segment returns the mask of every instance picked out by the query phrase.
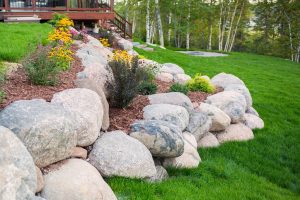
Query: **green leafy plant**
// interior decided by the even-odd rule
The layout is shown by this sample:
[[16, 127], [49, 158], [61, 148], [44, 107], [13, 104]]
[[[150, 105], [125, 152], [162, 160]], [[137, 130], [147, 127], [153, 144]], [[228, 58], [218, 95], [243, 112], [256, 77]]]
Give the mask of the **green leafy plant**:
[[0, 62], [0, 102], [1, 104], [6, 96], [6, 93], [4, 92], [2, 87], [5, 82], [6, 78], [6, 69], [3, 63]]
[[126, 60], [121, 59], [113, 60], [109, 62], [109, 66], [111, 67], [114, 77], [114, 82], [111, 86], [110, 88], [111, 98], [111, 102], [113, 106], [119, 108], [123, 108], [127, 106], [138, 93], [139, 89], [139, 86], [142, 82], [143, 81], [147, 80], [148, 75], [147, 71], [143, 68], [139, 67], [138, 63], [138, 59], [137, 57], [133, 57], [133, 59], [129, 62]]
[[210, 83], [210, 81], [202, 77], [201, 78], [201, 74], [196, 74], [192, 79], [188, 81], [187, 85], [190, 91], [200, 91], [208, 93], [213, 93], [215, 91], [215, 87]]
[[147, 81], [143, 81], [138, 87], [138, 93], [142, 95], [148, 95], [155, 94], [157, 90], [157, 85], [155, 83]]
[[189, 87], [187, 85], [183, 85], [178, 83], [173, 84], [170, 88], [170, 92], [180, 92], [184, 94], [187, 94], [189, 91]]
[[29, 79], [33, 84], [38, 85], [54, 85], [58, 83], [58, 75], [60, 71], [60, 70], [57, 66], [55, 61], [48, 56], [50, 51], [51, 47], [47, 46], [43, 46], [39, 45], [36, 50], [25, 58], [22, 62], [23, 65], [27, 75]]

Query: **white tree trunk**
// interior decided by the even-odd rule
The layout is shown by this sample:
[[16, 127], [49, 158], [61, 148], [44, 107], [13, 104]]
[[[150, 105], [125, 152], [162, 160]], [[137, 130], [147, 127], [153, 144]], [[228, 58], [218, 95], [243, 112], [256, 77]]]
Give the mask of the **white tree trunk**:
[[191, 4], [190, 0], [188, 2], [188, 10], [187, 23], [187, 27], [186, 42], [186, 49], [189, 50], [190, 48], [190, 16], [191, 18], [190, 13], [190, 5], [191, 7], [190, 3]]
[[229, 4], [227, 4], [228, 8], [228, 12], [226, 7], [225, 6], [224, 15], [224, 19], [222, 28], [221, 37], [221, 45], [220, 43], [221, 49], [220, 49], [221, 51], [224, 50], [223, 45], [224, 41], [225, 31], [228, 20], [230, 16], [230, 13], [231, 9]]
[[135, 33], [136, 25], [136, 12], [134, 9], [133, 13], [133, 17], [132, 26], [132, 33]]
[[146, 13], [146, 43], [150, 44], [151, 31], [150, 20], [150, 0], [147, 0]]
[[222, 45], [221, 40], [222, 34], [222, 30], [221, 26], [222, 28], [222, 24], [223, 8], [223, 0], [220, 0], [221, 7], [220, 10], [220, 14], [218, 28], [218, 42], [219, 48], [218, 48], [220, 52], [222, 49]]
[[171, 28], [172, 18], [172, 14], [170, 11], [168, 18], [168, 23], [169, 27], [168, 32], [168, 45], [170, 45], [171, 41], [171, 33], [172, 29]]
[[157, 25], [159, 36], [160, 46], [163, 47], [164, 47], [164, 37], [162, 24], [159, 5], [159, 0], [155, 0], [155, 8], [157, 21]]
[[230, 46], [229, 51], [230, 52], [231, 52], [235, 41], [237, 31], [240, 21], [243, 11], [244, 7], [244, 3], [243, 2], [241, 9], [239, 17], [237, 21], [236, 27], [235, 28], [234, 33], [232, 37]]
[[228, 32], [227, 34], [227, 38], [225, 46], [224, 51], [228, 52], [230, 43], [232, 29], [236, 13], [237, 7], [238, 7], [238, 3], [239, 1], [237, 0], [236, 3], [234, 11], [233, 11], [230, 23], [230, 27]]
[[286, 16], [288, 24], [289, 34], [290, 47], [291, 55], [291, 60], [294, 61], [294, 49], [293, 44], [292, 31], [291, 22], [290, 18], [286, 13], [285, 11], [284, 13]]

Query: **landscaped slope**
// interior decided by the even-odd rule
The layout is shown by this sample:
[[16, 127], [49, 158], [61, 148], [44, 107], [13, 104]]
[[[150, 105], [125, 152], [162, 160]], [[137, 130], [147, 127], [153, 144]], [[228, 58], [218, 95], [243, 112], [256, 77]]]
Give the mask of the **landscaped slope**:
[[265, 122], [265, 129], [254, 131], [256, 139], [243, 143], [227, 143], [218, 148], [212, 149], [199, 150], [202, 162], [197, 169], [189, 170], [181, 170], [169, 169], [170, 179], [162, 183], [152, 184], [137, 180], [129, 180], [122, 178], [109, 179], [109, 183], [116, 195], [122, 199], [213, 199], [300, 199], [300, 116], [300, 65], [278, 58], [249, 54], [233, 53], [227, 57], [210, 58], [194, 57], [175, 52], [169, 50], [155, 49], [154, 53], [138, 50], [140, 54], [161, 63], [170, 62], [175, 63], [183, 67], [187, 74], [192, 75], [199, 72], [211, 76], [221, 72], [231, 73], [241, 78], [249, 88], [253, 98], [254, 106], [258, 111]]
[[7, 61], [16, 62], [20, 60], [28, 51], [34, 49], [39, 42], [44, 42], [47, 37], [49, 32], [53, 28], [48, 24], [33, 24], [35, 23], [28, 24], [24, 23], [18, 24], [8, 24], [0, 23], [0, 61]]

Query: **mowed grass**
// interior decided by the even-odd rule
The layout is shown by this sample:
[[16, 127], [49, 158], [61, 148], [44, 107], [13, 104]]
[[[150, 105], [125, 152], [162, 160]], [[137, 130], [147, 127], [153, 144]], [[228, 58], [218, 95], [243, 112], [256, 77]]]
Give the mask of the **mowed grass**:
[[4, 61], [17, 62], [24, 57], [27, 53], [31, 51], [36, 47], [38, 43], [43, 43], [45, 42], [49, 32], [53, 29], [49, 24], [29, 23], [12, 24], [0, 23], [0, 61]]
[[199, 72], [211, 77], [221, 72], [231, 73], [241, 78], [247, 85], [252, 95], [255, 107], [265, 122], [265, 129], [254, 131], [255, 139], [248, 142], [231, 142], [214, 149], [198, 149], [203, 163], [196, 169], [168, 169], [170, 179], [161, 183], [152, 184], [139, 180], [131, 180], [123, 178], [112, 178], [107, 180], [109, 184], [120, 199], [161, 199], [165, 200], [232, 199], [300, 199], [300, 65], [284, 59], [250, 54], [234, 53], [227, 57], [209, 58], [195, 57], [168, 50], [157, 49], [153, 52], [147, 52], [136, 49], [140, 54], [162, 63], [170, 62], [175, 63], [183, 67], [187, 74], [192, 75]]

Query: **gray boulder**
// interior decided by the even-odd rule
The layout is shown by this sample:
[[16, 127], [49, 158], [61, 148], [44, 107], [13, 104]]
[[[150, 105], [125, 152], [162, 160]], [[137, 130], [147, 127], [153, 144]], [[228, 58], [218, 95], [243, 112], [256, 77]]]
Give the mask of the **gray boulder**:
[[211, 119], [212, 121], [212, 125], [210, 129], [210, 131], [220, 131], [225, 130], [225, 128], [229, 126], [231, 121], [230, 117], [227, 114], [217, 107], [206, 103], [201, 103], [199, 107], [199, 110], [204, 113], [208, 115]]
[[77, 142], [77, 136], [76, 132], [77, 128], [77, 123], [73, 115], [62, 107], [61, 105], [55, 105], [40, 99], [36, 99], [34, 100], [23, 100], [14, 102], [5, 108], [0, 114], [0, 124], [8, 128], [14, 132], [25, 145], [32, 156], [36, 165], [40, 168], [64, 159], [69, 157], [71, 155], [73, 147], [75, 147]]
[[78, 88], [85, 88], [93, 91], [97, 93], [99, 96], [102, 103], [103, 111], [103, 117], [102, 124], [101, 128], [106, 131], [109, 127], [110, 124], [109, 119], [109, 105], [105, 95], [101, 87], [98, 86], [95, 82], [95, 81], [88, 79], [78, 79], [80, 80], [76, 80], [75, 83]]
[[239, 93], [243, 95], [245, 98], [247, 104], [247, 108], [250, 108], [251, 107], [253, 102], [252, 103], [252, 98], [250, 93], [248, 89], [245, 85], [241, 84], [229, 84], [231, 85], [227, 85], [224, 89], [224, 91], [234, 91]]
[[177, 126], [182, 130], [186, 128], [189, 123], [189, 114], [185, 108], [181, 106], [174, 105], [168, 104], [152, 104], [154, 105], [149, 105], [144, 108], [143, 111], [144, 111], [143, 116], [145, 120], [159, 120], [166, 121], [173, 124]]
[[174, 82], [177, 83], [182, 84], [186, 84], [190, 79], [191, 81], [191, 77], [189, 75], [183, 74], [177, 74], [175, 75], [174, 76]]
[[254, 115], [259, 117], [259, 113], [256, 111], [257, 110], [252, 107], [251, 107], [247, 109], [246, 112], [246, 113]]
[[223, 131], [217, 134], [217, 137], [220, 143], [224, 143], [230, 141], [245, 141], [250, 140], [254, 138], [254, 135], [251, 129], [243, 124], [241, 123], [237, 123], [239, 124], [233, 124], [226, 128], [225, 131]]
[[38, 167], [35, 167], [36, 169], [37, 185], [35, 193], [41, 192], [44, 187], [44, 180], [43, 175], [41, 171]]
[[153, 176], [147, 179], [146, 180], [152, 183], [162, 182], [162, 181], [167, 179], [169, 177], [168, 173], [165, 168], [159, 165], [157, 165], [156, 168], [156, 174]]
[[218, 147], [220, 144], [218, 140], [215, 135], [209, 132], [205, 134], [204, 134], [202, 138], [198, 141], [198, 147], [201, 148], [209, 148]]
[[35, 193], [37, 184], [35, 166], [32, 157], [23, 144], [10, 130], [0, 125], [0, 189], [0, 199], [7, 200], [18, 200], [29, 199], [33, 198]]
[[176, 126], [167, 122], [159, 120], [148, 120], [146, 121], [137, 121], [131, 125], [131, 131], [130, 136], [140, 141], [149, 149], [153, 156], [160, 157], [173, 157], [180, 156], [183, 152], [184, 144], [181, 129]]
[[145, 178], [153, 176], [156, 174], [156, 171], [153, 159], [148, 149], [141, 143], [137, 140], [127, 135], [121, 131], [114, 131], [103, 134], [100, 138], [97, 139], [89, 156], [89, 162], [98, 169], [101, 174], [106, 177], [117, 176], [121, 176], [133, 178]]
[[193, 135], [187, 132], [185, 132], [183, 133], [184, 141], [184, 151], [182, 155], [178, 157], [172, 158], [168, 158], [164, 159], [163, 164], [163, 166], [167, 167], [184, 168], [197, 168], [201, 160], [197, 150], [197, 142]]
[[217, 107], [223, 111], [231, 118], [231, 122], [233, 123], [237, 123], [243, 120], [247, 105], [246, 101], [244, 96], [237, 92], [233, 91], [224, 91], [208, 97], [206, 101], [205, 102], [212, 105]]
[[97, 169], [87, 162], [80, 159], [70, 159], [60, 163], [59, 163], [49, 167], [53, 169], [49, 173], [44, 176], [45, 180], [45, 186], [41, 194], [42, 197], [48, 200], [112, 200], [116, 200], [116, 197], [111, 189], [103, 179], [97, 170]]
[[160, 72], [169, 73], [174, 75], [177, 74], [184, 74], [184, 70], [182, 68], [175, 64], [171, 63], [165, 63], [160, 70]]
[[181, 106], [187, 109], [187, 110], [190, 114], [194, 110], [193, 105], [191, 101], [187, 96], [182, 93], [178, 92], [171, 92], [169, 93], [162, 93], [150, 95], [148, 97], [151, 105], [152, 104], [169, 104]]
[[229, 85], [233, 84], [237, 84], [244, 85], [244, 82], [242, 80], [235, 76], [231, 74], [221, 73], [219, 74], [218, 74], [211, 79], [212, 84], [218, 87], [220, 87], [224, 88]]
[[70, 112], [75, 115], [78, 126], [77, 135], [77, 146], [87, 146], [93, 144], [99, 135], [102, 124], [103, 116], [103, 109], [102, 104], [100, 98], [97, 93], [91, 90], [82, 88], [77, 88], [75, 89], [70, 89], [54, 94], [53, 98], [51, 102], [53, 104], [61, 105], [63, 107]]
[[264, 127], [264, 121], [259, 117], [255, 115], [246, 113], [245, 115], [245, 119], [244, 124], [248, 127], [253, 130], [254, 129], [263, 129]]
[[211, 129], [212, 123], [211, 117], [210, 119], [208, 116], [208, 115], [202, 112], [198, 112], [194, 111], [190, 116], [190, 120], [189, 124], [185, 130], [193, 134], [197, 141], [206, 133]]
[[164, 82], [165, 82], [169, 83], [173, 81], [174, 78], [172, 74], [163, 72], [159, 72], [161, 73], [157, 73], [155, 77], [157, 81], [158, 80]]

